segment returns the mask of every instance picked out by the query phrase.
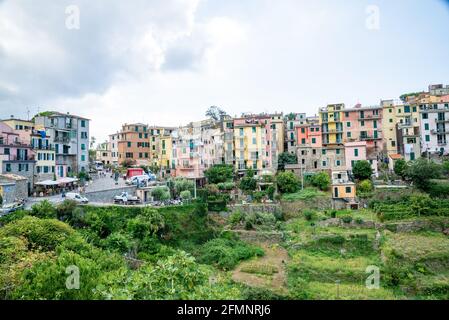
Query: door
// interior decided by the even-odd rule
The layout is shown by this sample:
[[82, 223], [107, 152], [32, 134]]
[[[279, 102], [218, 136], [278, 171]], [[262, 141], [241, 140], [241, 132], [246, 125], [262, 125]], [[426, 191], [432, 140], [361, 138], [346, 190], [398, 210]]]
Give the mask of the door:
[[334, 189], [334, 197], [336, 198], [340, 197], [339, 196], [338, 188], [336, 186]]

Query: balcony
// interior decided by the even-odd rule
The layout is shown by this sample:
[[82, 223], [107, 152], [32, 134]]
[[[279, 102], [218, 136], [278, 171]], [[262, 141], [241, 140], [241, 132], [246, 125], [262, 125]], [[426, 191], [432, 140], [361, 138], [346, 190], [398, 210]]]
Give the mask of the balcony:
[[377, 137], [371, 136], [361, 136], [360, 139], [361, 141], [365, 141], [380, 140], [382, 139], [382, 137], [378, 135]]
[[449, 119], [435, 119], [435, 122], [438, 123], [444, 123], [449, 122]]
[[443, 141], [439, 141], [438, 144], [438, 146], [443, 147], [447, 145], [447, 142]]
[[441, 130], [443, 129], [435, 130], [434, 128], [432, 131], [431, 129], [431, 134], [443, 135], [448, 134], [449, 134], [449, 131], [446, 131], [446, 129]]
[[72, 140], [68, 137], [55, 137], [55, 142], [65, 144], [69, 144], [71, 141]]
[[381, 118], [381, 116], [379, 115], [370, 115], [360, 116], [360, 114], [358, 118], [360, 121], [371, 120], [380, 120]]
[[33, 155], [24, 156], [10, 155], [3, 155], [4, 157], [3, 161], [10, 162], [22, 162], [35, 161], [35, 156]]
[[47, 146], [33, 146], [31, 147], [35, 150], [44, 151], [55, 151], [55, 147], [51, 145]]

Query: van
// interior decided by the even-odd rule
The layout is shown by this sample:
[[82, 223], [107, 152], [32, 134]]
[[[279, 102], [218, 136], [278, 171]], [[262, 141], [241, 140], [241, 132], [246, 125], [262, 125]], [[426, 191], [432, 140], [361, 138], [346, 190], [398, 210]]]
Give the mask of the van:
[[74, 201], [78, 203], [86, 204], [90, 201], [85, 197], [84, 197], [77, 193], [67, 193], [66, 195], [66, 199]]
[[146, 184], [149, 182], [150, 178], [148, 175], [138, 175], [140, 176], [136, 176], [132, 177], [125, 182], [129, 185], [134, 185], [138, 186], [142, 184]]

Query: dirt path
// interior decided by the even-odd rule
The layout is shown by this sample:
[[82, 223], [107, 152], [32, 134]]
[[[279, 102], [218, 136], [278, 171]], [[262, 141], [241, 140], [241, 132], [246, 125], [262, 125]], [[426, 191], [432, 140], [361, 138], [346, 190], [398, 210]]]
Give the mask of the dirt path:
[[265, 256], [248, 261], [243, 262], [233, 271], [232, 279], [237, 282], [243, 283], [252, 287], [272, 289], [277, 291], [281, 291], [285, 290], [286, 278], [286, 265], [289, 258], [286, 250], [278, 245], [273, 245], [266, 243], [257, 243], [258, 246], [262, 247], [265, 252]]

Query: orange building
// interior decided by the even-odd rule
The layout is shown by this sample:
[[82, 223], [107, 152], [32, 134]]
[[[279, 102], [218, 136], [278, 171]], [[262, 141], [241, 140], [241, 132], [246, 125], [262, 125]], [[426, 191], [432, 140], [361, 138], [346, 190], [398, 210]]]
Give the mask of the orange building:
[[127, 160], [134, 160], [136, 165], [150, 165], [150, 144], [149, 139], [148, 126], [144, 124], [136, 123], [138, 124], [126, 124], [122, 126], [122, 130], [119, 134], [118, 149], [118, 158], [119, 164], [123, 164]]

